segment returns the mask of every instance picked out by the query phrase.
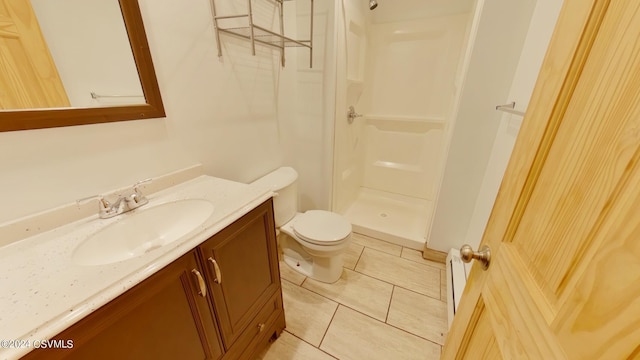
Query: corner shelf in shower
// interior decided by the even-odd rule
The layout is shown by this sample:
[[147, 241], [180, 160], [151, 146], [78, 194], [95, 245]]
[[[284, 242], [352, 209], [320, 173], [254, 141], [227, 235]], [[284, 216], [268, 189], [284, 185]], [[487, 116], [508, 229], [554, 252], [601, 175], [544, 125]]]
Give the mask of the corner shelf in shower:
[[[310, 14], [310, 35], [309, 40], [295, 40], [284, 35], [283, 8], [283, 0], [256, 0], [266, 2], [275, 2], [277, 6], [279, 14], [279, 33], [260, 26], [254, 23], [253, 15], [252, 0], [247, 0], [247, 13], [234, 15], [217, 15], [215, 4], [216, 0], [211, 0], [211, 8], [213, 17], [218, 56], [222, 57], [222, 52], [220, 38], [220, 32], [250, 41], [252, 53], [255, 57], [255, 45], [256, 43], [280, 49], [281, 59], [281, 65], [285, 67], [285, 53], [284, 49], [287, 47], [305, 47], [309, 49], [310, 59], [309, 68], [313, 66], [313, 55], [312, 51], [313, 47], [313, 22], [314, 8], [313, 4], [314, 0], [309, 0], [311, 5]], [[247, 26], [226, 28], [220, 26], [219, 20], [234, 19], [240, 19], [245, 17], [248, 23]]]
[[415, 122], [426, 123], [443, 124], [447, 121], [444, 117], [432, 116], [428, 117], [420, 116], [393, 115], [367, 114], [363, 115], [368, 119], [372, 120], [389, 121], [394, 121]]
[[399, 131], [411, 133], [426, 133], [433, 130], [440, 130], [444, 129], [445, 123], [444, 119], [439, 117], [424, 117], [402, 116], [393, 116], [371, 115], [364, 114], [364, 118], [367, 120], [367, 124], [373, 126], [381, 131]]

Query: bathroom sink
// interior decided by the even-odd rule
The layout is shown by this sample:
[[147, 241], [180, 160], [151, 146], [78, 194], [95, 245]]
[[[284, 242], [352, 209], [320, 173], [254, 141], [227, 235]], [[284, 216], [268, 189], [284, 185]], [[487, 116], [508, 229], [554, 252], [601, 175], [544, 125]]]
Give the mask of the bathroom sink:
[[72, 255], [73, 262], [79, 265], [101, 265], [113, 263], [137, 257], [160, 248], [181, 238], [206, 221], [213, 214], [214, 206], [209, 201], [197, 199], [175, 201], [146, 208], [141, 208], [118, 216], [117, 221], [101, 229], [82, 242], [74, 251]]

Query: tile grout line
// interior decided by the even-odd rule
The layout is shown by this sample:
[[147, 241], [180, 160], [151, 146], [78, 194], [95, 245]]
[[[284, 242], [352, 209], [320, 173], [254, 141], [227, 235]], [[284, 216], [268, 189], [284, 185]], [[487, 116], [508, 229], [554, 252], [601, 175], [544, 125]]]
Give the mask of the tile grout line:
[[[394, 253], [390, 253], [382, 250], [377, 249], [375, 250], [381, 251], [394, 256], [401, 257], [403, 246], [383, 240], [373, 237], [365, 235], [358, 233], [354, 233], [362, 237], [365, 237], [364, 242], [367, 242], [367, 238], [370, 239], [394, 246], [395, 246], [399, 247], [400, 253], [399, 255], [395, 255]], [[375, 248], [362, 244], [358, 243], [353, 240], [351, 241], [353, 242], [364, 247], [367, 247], [371, 249], [375, 249]]]
[[[434, 265], [426, 262], [414, 260], [409, 258], [403, 257], [401, 252], [400, 258], [417, 263], [429, 266], [436, 268], [440, 270], [446, 269], [446, 264], [424, 259], [426, 261], [430, 261], [434, 263], [442, 265], [442, 267], [441, 267], [438, 265]], [[414, 249], [403, 247], [403, 251], [405, 249], [416, 250]]]
[[447, 302], [438, 298], [432, 297], [434, 296], [427, 295], [411, 289], [399, 285], [395, 285], [394, 283], [394, 286], [399, 288], [413, 293], [419, 295], [424, 296], [430, 299], [439, 301], [446, 304]]
[[378, 321], [382, 321], [378, 319], [377, 319], [370, 315], [363, 312], [362, 311], [341, 302], [335, 299], [330, 298], [327, 296], [323, 294], [321, 294], [313, 290], [301, 287], [301, 288], [310, 292], [314, 294], [322, 297], [335, 303], [339, 306], [342, 306], [349, 309], [359, 313], [370, 318], [374, 319]]
[[372, 276], [368, 274], [363, 273], [354, 269], [352, 270], [353, 269], [344, 268], [354, 272], [367, 277], [393, 286], [398, 286], [388, 281]]
[[[386, 321], [382, 321], [378, 319], [372, 317], [357, 310], [345, 305], [339, 303], [339, 307], [341, 306], [353, 311], [379, 323], [383, 325], [386, 325], [395, 329], [403, 332], [404, 333], [432, 343], [438, 346], [443, 346], [436, 342], [419, 335], [413, 333], [407, 330], [398, 327], [392, 324], [387, 323]], [[329, 328], [331, 324], [330, 322], [329, 326]], [[332, 320], [330, 321], [333, 321], [333, 317]], [[337, 313], [337, 308], [336, 311]], [[324, 341], [324, 336], [323, 339]]]
[[[358, 313], [371, 319], [394, 328], [403, 332], [417, 337], [435, 344], [439, 346], [443, 346], [432, 340], [404, 329], [398, 327], [392, 324], [387, 323], [388, 317], [390, 310], [391, 303], [393, 299], [393, 295], [396, 287], [412, 292], [419, 295], [426, 296], [426, 295], [392, 284], [393, 287], [386, 318], [383, 321], [364, 313], [363, 312], [348, 305], [344, 304], [340, 302], [335, 299], [330, 298], [325, 295], [316, 292], [310, 289], [304, 288], [300, 286], [301, 288], [326, 299], [330, 301], [335, 302], [338, 306], [335, 311], [322, 339], [320, 345], [321, 345], [328, 330], [334, 318], [338, 308], [341, 306]], [[442, 300], [437, 299], [427, 296], [431, 299], [440, 301]], [[368, 275], [362, 274], [366, 276]]]
[[[385, 283], [394, 286], [425, 296], [435, 300], [438, 300], [446, 303], [445, 301], [441, 300], [441, 298], [419, 292], [390, 282], [386, 280], [380, 279], [374, 276], [367, 274], [361, 272], [361, 271], [354, 270], [348, 269], [350, 270], [358, 273], [359, 274]], [[441, 290], [438, 290], [439, 294], [441, 293]]]
[[329, 353], [312, 344], [293, 333], [289, 331], [286, 330], [286, 327], [284, 331], [301, 341], [320, 351], [329, 356], [335, 359], [339, 359]]
[[[330, 327], [331, 327], [333, 321], [338, 310], [341, 305], [339, 302], [336, 302], [337, 304], [336, 308], [326, 329], [318, 346], [316, 347], [320, 350], [323, 350], [319, 348], [322, 346], [322, 345]], [[334, 355], [328, 354], [332, 356]]]
[[283, 280], [284, 280], [288, 282], [293, 285], [301, 287], [301, 284], [304, 283], [304, 280], [306, 280], [306, 276], [302, 283], [299, 285], [292, 281], [281, 276], [280, 279]]
[[[446, 303], [447, 302], [441, 300], [441, 289], [442, 274], [441, 269], [429, 264], [402, 257], [402, 249], [400, 255], [388, 254], [390, 253], [363, 245], [363, 249], [360, 253], [353, 269], [343, 268], [367, 277], [387, 284], [392, 285], [392, 291], [384, 322], [380, 320], [353, 308], [327, 296], [306, 288], [303, 285], [309, 277], [305, 276], [303, 280], [299, 285], [287, 279], [282, 278], [290, 283], [319, 296], [336, 303], [337, 306], [318, 346], [317, 347], [307, 342], [295, 335], [291, 333], [290, 334], [330, 356], [336, 358], [331, 354], [326, 352], [320, 348], [324, 340], [340, 306], [344, 307], [355, 312], [380, 323], [391, 327], [407, 334], [429, 342], [438, 346], [442, 349], [442, 345], [432, 340], [398, 327], [392, 324], [387, 323], [396, 287], [400, 288], [418, 295], [426, 296], [431, 299]], [[356, 270], [358, 264], [363, 256], [365, 248], [389, 255], [398, 257], [404, 260], [423, 265], [438, 271], [438, 292], [440, 295], [438, 298], [412, 290], [361, 272]]]
[[[441, 292], [440, 285], [438, 291], [440, 297], [436, 297], [416, 291], [393, 283], [362, 272], [355, 269], [351, 269], [344, 267], [342, 268], [352, 271], [369, 278], [377, 280], [382, 282], [414, 293], [420, 295], [428, 297], [432, 299], [440, 301], [446, 303], [446, 301], [441, 300]], [[310, 289], [303, 287], [303, 283], [304, 284], [308, 278], [306, 275], [304, 279], [299, 285], [285, 278], [280, 277], [292, 284], [313, 292], [313, 293], [324, 297], [335, 302], [338, 302], [334, 299], [332, 299], [322, 294], [316, 292]], [[441, 282], [441, 272], [439, 272], [439, 285]], [[362, 252], [358, 261], [359, 262]], [[412, 261], [408, 259], [404, 260]], [[380, 250], [372, 249], [378, 251]], [[393, 289], [392, 292], [393, 295]]]
[[420, 335], [418, 335], [404, 329], [398, 327], [392, 324], [385, 323], [383, 323], [393, 328], [401, 331], [405, 333], [419, 338], [420, 339], [424, 340], [441, 347], [442, 345], [432, 340], [427, 338]]
[[367, 247], [363, 245], [362, 248], [362, 250], [360, 250], [360, 254], [358, 256], [358, 260], [356, 260], [356, 262], [353, 266], [353, 271], [355, 271], [358, 266], [358, 264], [362, 258], [362, 253], [364, 253], [364, 249]]
[[[364, 253], [364, 248], [366, 248], [390, 255], [395, 256], [380, 250], [364, 246], [359, 255], [354, 267], [354, 269], [344, 268], [346, 270], [350, 270], [355, 272], [370, 279], [379, 281], [392, 286], [392, 290], [386, 315], [385, 320], [382, 321], [342, 303], [337, 300], [303, 287], [308, 278], [306, 275], [299, 285], [293, 281], [280, 277], [289, 283], [303, 289], [322, 297], [337, 304], [336, 308], [318, 346], [311, 344], [292, 333], [287, 330], [287, 333], [334, 359], [339, 360], [337, 357], [327, 352], [320, 348], [322, 345], [334, 320], [338, 310], [342, 306], [377, 322], [383, 325], [386, 325], [401, 332], [426, 341], [439, 347], [441, 353], [444, 346], [435, 341], [413, 333], [409, 331], [388, 323], [391, 306], [395, 293], [396, 287], [403, 289], [414, 294], [428, 297], [430, 299], [444, 302], [440, 298], [436, 298], [389, 282], [355, 270]], [[441, 293], [442, 272], [438, 268], [439, 282], [439, 293]], [[419, 262], [404, 258], [400, 255], [399, 257], [405, 260], [411, 261], [415, 263], [421, 263]], [[422, 264], [429, 266], [429, 264]]]
[[[440, 288], [442, 279], [441, 278], [441, 270], [443, 269], [436, 268], [427, 264], [425, 264], [408, 259], [400, 257], [397, 257], [405, 261], [409, 261], [415, 264], [426, 265], [429, 269], [438, 270], [439, 284], [438, 292], [441, 297], [441, 290]], [[351, 271], [355, 271], [363, 275], [366, 275], [385, 282], [389, 283], [393, 285], [397, 286], [399, 285], [394, 284], [382, 279], [377, 278], [373, 276], [363, 273], [362, 272], [355, 269]], [[386, 253], [386, 252], [372, 248], [368, 248], [368, 249], [379, 252], [380, 253], [389, 255], [394, 256], [394, 255]], [[428, 296], [433, 298], [432, 296], [425, 294], [422, 295]], [[404, 287], [400, 286], [398, 286], [402, 288]], [[364, 250], [363, 248], [363, 252], [364, 254]], [[366, 245], [365, 248], [367, 248]], [[358, 261], [359, 262], [360, 258]]]
[[[390, 301], [386, 319], [385, 319], [384, 323], [390, 326], [399, 330], [401, 330], [407, 333], [428, 341], [440, 346], [442, 346], [442, 345], [430, 339], [420, 335], [414, 333], [396, 326], [388, 322], [388, 318], [390, 313], [391, 305], [393, 301], [393, 296], [395, 292], [396, 285], [395, 284], [392, 293], [391, 299]], [[423, 295], [415, 292], [414, 293], [421, 295]], [[397, 286], [401, 289], [402, 287]], [[404, 289], [410, 291], [412, 290]]]
[[393, 285], [390, 299], [389, 304], [387, 310], [386, 316], [384, 322], [388, 324], [388, 320], [390, 312], [392, 301], [393, 303], [393, 298], [395, 291], [395, 285]]

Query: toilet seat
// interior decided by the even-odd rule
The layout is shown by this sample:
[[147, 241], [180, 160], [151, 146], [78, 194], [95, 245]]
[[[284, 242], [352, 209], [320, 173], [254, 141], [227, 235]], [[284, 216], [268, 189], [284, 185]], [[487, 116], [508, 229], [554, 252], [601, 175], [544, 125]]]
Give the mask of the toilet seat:
[[335, 245], [345, 240], [351, 234], [352, 230], [351, 224], [347, 219], [340, 215], [332, 212], [320, 210], [311, 210], [300, 215], [293, 224], [293, 230], [295, 234], [305, 241], [317, 245]]

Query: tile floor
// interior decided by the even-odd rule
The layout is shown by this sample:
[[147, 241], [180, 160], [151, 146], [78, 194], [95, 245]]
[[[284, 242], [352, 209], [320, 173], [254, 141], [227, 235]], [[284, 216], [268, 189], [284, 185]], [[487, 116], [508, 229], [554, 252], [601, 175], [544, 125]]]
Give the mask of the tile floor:
[[355, 233], [353, 240], [345, 256], [345, 268], [341, 278], [335, 284], [327, 284], [315, 281], [300, 274], [281, 262], [282, 289], [287, 327], [283, 334], [261, 355], [260, 360], [325, 359], [357, 360], [394, 359], [439, 359], [447, 328], [446, 291], [443, 280], [445, 275], [444, 264], [423, 260], [420, 252]]

